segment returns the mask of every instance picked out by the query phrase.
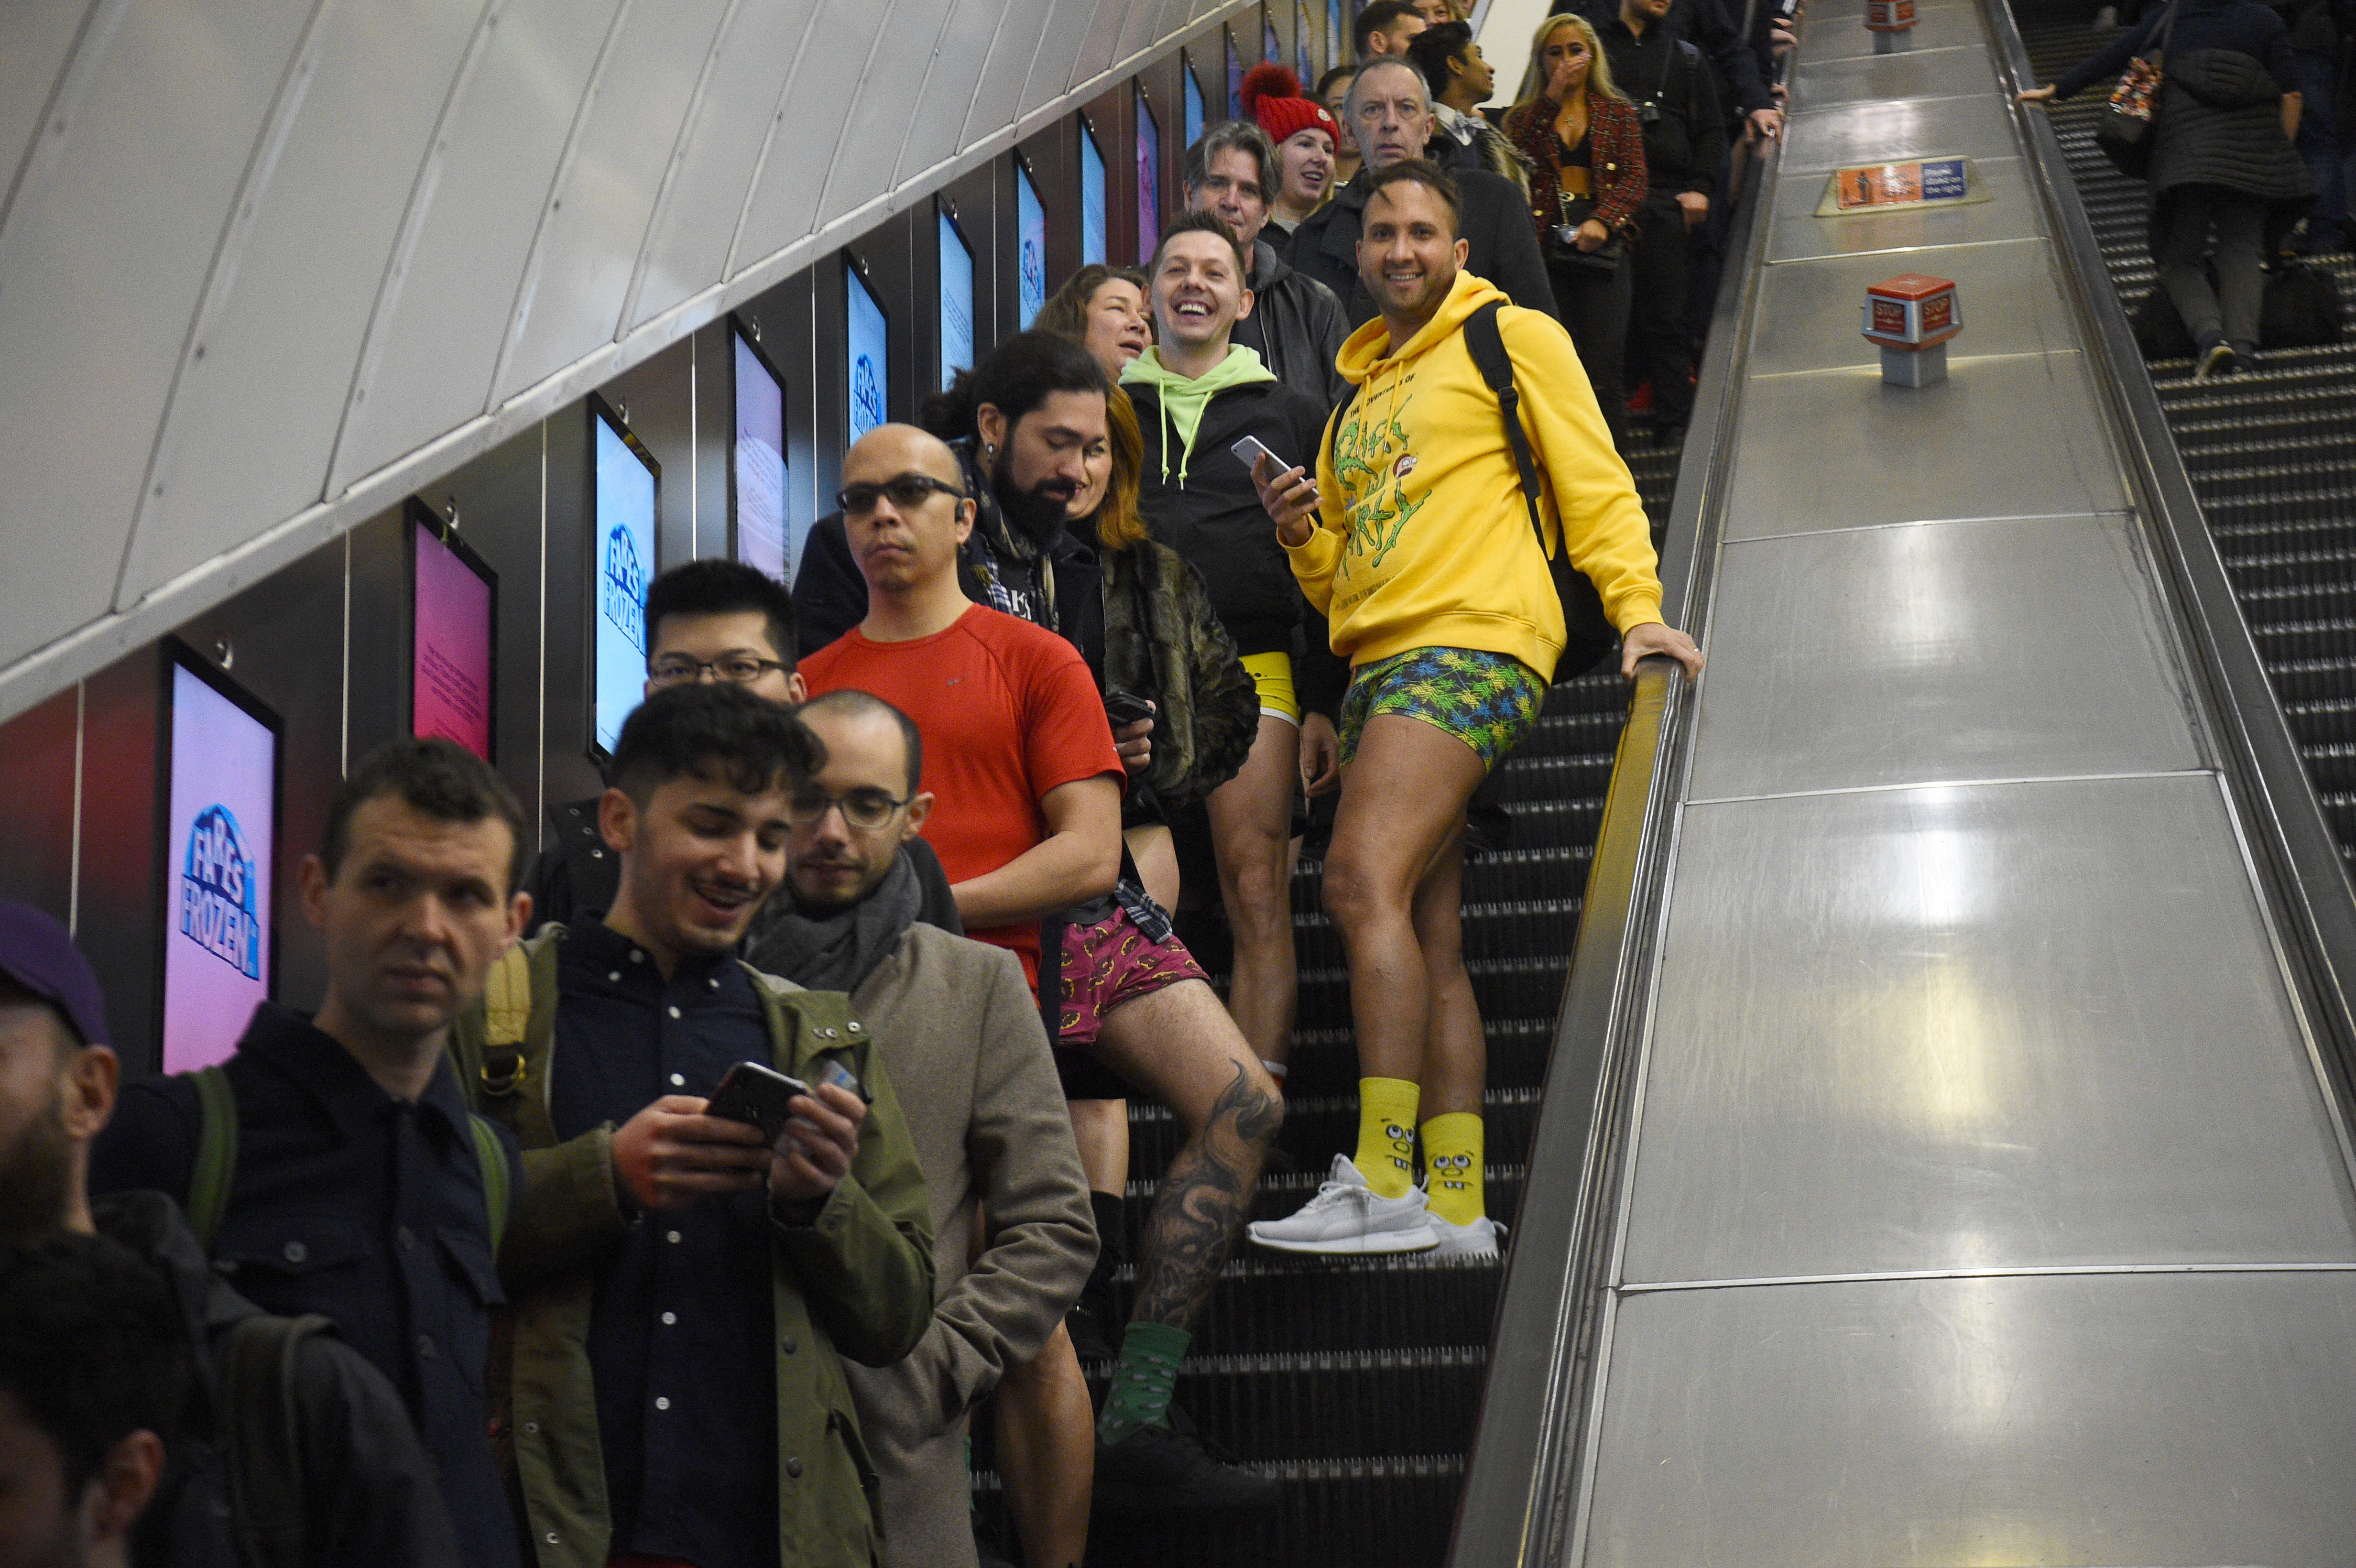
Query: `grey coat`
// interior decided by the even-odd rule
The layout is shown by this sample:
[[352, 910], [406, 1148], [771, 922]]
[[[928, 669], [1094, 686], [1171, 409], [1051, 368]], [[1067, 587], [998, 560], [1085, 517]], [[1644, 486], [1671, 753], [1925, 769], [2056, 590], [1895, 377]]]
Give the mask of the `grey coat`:
[[[851, 995], [894, 1083], [926, 1184], [935, 1235], [935, 1313], [914, 1352], [882, 1369], [842, 1361], [870, 1456], [881, 1478], [880, 1510], [886, 1522], [882, 1556], [886, 1568], [950, 1568], [976, 1563], [964, 1444], [967, 1414], [1008, 1370], [1036, 1356], [1079, 1292], [1096, 1258], [1091, 1203], [1049, 1045], [1020, 966], [1010, 953], [918, 923]], [[991, 1231], [978, 1257], [969, 1253], [978, 1207], [986, 1207]]]

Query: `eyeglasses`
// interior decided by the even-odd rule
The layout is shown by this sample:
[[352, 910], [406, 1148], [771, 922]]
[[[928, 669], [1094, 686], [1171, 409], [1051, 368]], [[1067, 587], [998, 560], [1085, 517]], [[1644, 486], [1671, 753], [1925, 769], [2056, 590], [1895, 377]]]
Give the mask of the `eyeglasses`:
[[876, 788], [855, 789], [838, 796], [811, 784], [796, 792], [787, 802], [787, 817], [792, 826], [803, 827], [818, 826], [831, 810], [840, 807], [847, 824], [856, 829], [872, 830], [884, 827], [896, 812], [910, 804], [909, 798], [895, 798]]
[[707, 670], [721, 681], [741, 685], [757, 680], [766, 672], [788, 668], [782, 661], [760, 658], [748, 654], [738, 654], [706, 662], [683, 656], [665, 656], [648, 662], [648, 677], [657, 687], [669, 687], [700, 681]]
[[936, 492], [963, 500], [965, 494], [961, 487], [919, 473], [901, 474], [882, 484], [860, 484], [846, 486], [839, 492], [836, 500], [844, 516], [861, 516], [873, 510], [879, 496], [887, 497], [897, 509], [905, 510], [919, 506]]

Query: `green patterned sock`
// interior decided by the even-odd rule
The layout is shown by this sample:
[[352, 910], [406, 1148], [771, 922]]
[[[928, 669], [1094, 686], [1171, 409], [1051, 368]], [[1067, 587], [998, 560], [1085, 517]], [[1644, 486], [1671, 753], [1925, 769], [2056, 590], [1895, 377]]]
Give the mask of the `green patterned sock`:
[[1096, 1428], [1101, 1443], [1115, 1445], [1146, 1425], [1167, 1425], [1167, 1410], [1173, 1395], [1175, 1373], [1191, 1340], [1191, 1334], [1166, 1325], [1133, 1320], [1126, 1328], [1112, 1377], [1111, 1386]]

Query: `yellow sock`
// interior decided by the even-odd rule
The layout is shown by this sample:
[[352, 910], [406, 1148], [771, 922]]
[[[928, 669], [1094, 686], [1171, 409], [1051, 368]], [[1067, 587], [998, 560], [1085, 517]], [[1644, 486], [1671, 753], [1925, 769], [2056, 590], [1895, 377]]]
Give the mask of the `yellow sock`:
[[1447, 1113], [1422, 1123], [1421, 1133], [1428, 1179], [1430, 1212], [1454, 1225], [1469, 1225], [1484, 1215], [1483, 1159], [1483, 1124], [1480, 1115], [1469, 1113]]
[[1413, 1082], [1380, 1077], [1360, 1079], [1361, 1123], [1355, 1164], [1378, 1196], [1396, 1199], [1407, 1195], [1414, 1184], [1414, 1133], [1420, 1087]]

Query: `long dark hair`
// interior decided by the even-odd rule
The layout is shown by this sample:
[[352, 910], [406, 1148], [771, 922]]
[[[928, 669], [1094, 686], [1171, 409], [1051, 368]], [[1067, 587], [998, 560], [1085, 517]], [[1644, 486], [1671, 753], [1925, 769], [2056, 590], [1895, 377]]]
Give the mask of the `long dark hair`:
[[1108, 396], [1111, 389], [1100, 366], [1086, 348], [1064, 336], [1033, 328], [1000, 343], [976, 368], [959, 372], [948, 390], [926, 398], [919, 421], [927, 431], [947, 442], [975, 435], [977, 410], [985, 404], [994, 406], [1005, 416], [1011, 427], [1056, 392], [1077, 392]]

